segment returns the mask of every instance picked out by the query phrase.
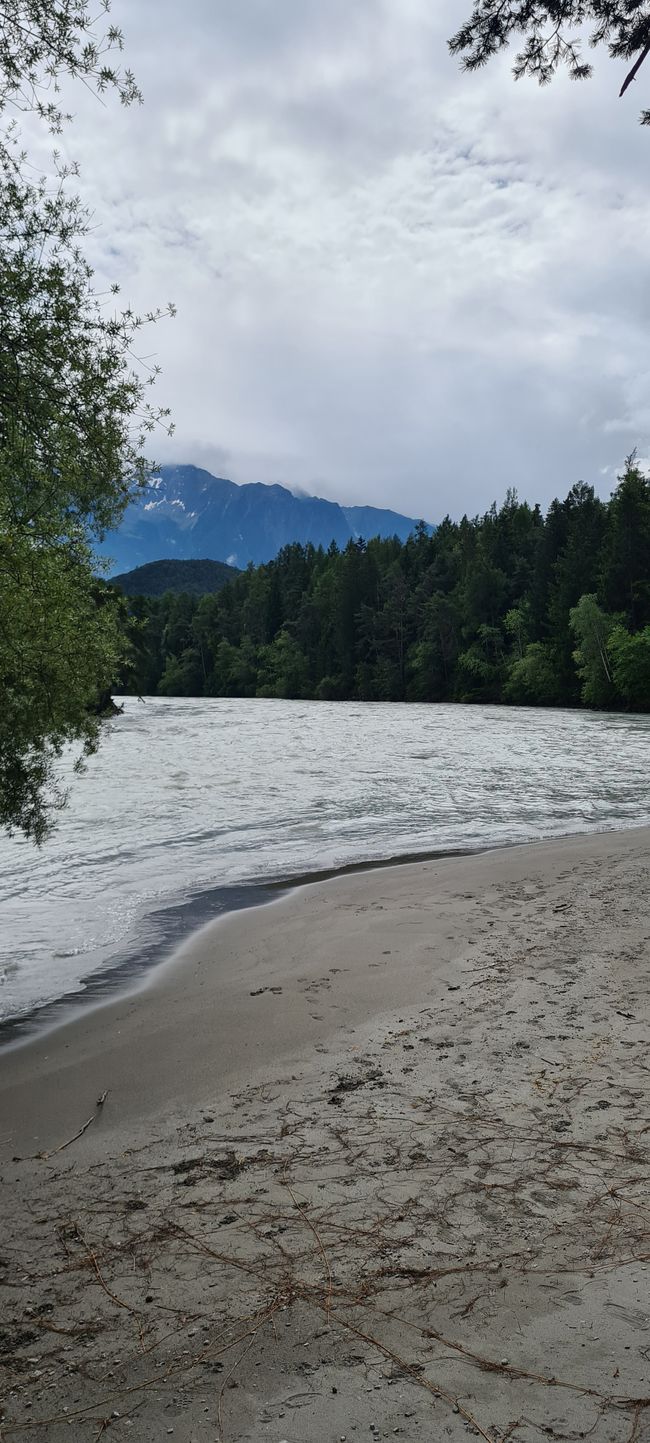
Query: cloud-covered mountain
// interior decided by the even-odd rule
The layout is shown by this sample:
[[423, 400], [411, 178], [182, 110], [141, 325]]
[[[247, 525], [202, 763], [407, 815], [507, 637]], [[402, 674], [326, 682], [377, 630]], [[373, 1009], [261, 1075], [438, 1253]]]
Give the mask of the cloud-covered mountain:
[[333, 540], [343, 548], [351, 538], [396, 535], [405, 540], [416, 524], [414, 519], [392, 511], [368, 507], [345, 507], [321, 498], [296, 494], [281, 485], [249, 484], [241, 486], [191, 465], [163, 466], [136, 502], [129, 506], [119, 530], [109, 534], [98, 550], [111, 560], [111, 573], [122, 572], [161, 558], [220, 560], [238, 568], [270, 560], [286, 543], [299, 542], [327, 548]]

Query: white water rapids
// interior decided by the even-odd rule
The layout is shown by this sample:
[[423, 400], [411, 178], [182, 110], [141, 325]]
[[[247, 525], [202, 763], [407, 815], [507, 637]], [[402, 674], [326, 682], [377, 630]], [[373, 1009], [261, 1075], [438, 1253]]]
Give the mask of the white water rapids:
[[650, 821], [649, 753], [650, 717], [495, 707], [224, 700], [126, 698], [124, 714], [107, 725], [103, 743], [84, 776], [71, 778], [69, 805], [42, 851], [19, 839], [0, 839], [0, 916], [1, 920], [0, 1017], [13, 1017], [83, 987], [84, 977], [116, 966], [155, 934], [163, 951], [169, 909], [208, 890], [415, 852], [461, 850], [576, 832], [622, 827]]

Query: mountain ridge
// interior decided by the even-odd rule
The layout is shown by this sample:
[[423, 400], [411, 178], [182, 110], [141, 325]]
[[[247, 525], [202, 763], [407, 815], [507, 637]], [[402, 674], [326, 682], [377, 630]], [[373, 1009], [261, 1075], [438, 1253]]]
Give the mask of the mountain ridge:
[[216, 593], [240, 574], [239, 570], [219, 561], [206, 558], [188, 559], [162, 558], [110, 577], [110, 584], [119, 587], [124, 595], [158, 597], [169, 591], [198, 596]]
[[341, 549], [352, 539], [397, 536], [404, 541], [417, 524], [415, 519], [387, 509], [364, 506], [345, 507], [321, 497], [298, 495], [278, 483], [252, 483], [238, 484], [193, 465], [163, 466], [151, 478], [143, 493], [128, 507], [119, 530], [108, 533], [98, 548], [100, 556], [111, 561], [109, 572], [123, 574], [137, 567], [164, 558], [219, 561], [238, 568], [271, 560], [283, 546], [292, 542], [327, 547], [334, 541]]

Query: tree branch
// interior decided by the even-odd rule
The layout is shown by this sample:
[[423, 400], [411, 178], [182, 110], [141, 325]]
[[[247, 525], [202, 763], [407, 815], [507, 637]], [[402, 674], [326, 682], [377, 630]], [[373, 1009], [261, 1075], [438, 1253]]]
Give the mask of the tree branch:
[[619, 93], [619, 98], [622, 98], [630, 84], [634, 81], [639, 70], [650, 52], [650, 38], [646, 43], [640, 55], [626, 77]]

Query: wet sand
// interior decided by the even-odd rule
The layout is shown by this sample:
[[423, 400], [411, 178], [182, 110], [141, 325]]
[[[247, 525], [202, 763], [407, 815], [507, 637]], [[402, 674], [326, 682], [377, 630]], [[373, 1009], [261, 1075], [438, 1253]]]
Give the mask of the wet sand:
[[633, 1443], [650, 1438], [648, 1290], [650, 1117], [647, 1046], [650, 917], [647, 828], [389, 868], [327, 880], [207, 927], [133, 993], [0, 1056], [3, 1236], [0, 1244], [5, 1437], [152, 1439], [236, 1443], [381, 1438], [571, 1439], [589, 1434], [594, 1443]]

